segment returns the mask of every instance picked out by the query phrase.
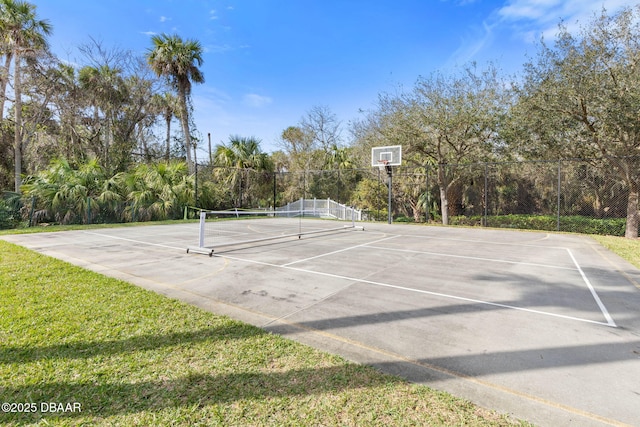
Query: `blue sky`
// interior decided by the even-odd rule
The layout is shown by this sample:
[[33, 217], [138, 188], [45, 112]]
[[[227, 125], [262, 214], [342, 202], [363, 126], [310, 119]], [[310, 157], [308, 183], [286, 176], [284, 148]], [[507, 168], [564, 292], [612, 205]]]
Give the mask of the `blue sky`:
[[507, 73], [519, 72], [528, 55], [533, 56], [541, 36], [551, 40], [561, 19], [571, 28], [576, 28], [605, 7], [609, 12], [637, 4], [637, 0], [305, 0], [31, 0], [37, 7], [38, 17], [52, 23], [51, 48], [62, 60], [81, 62], [77, 47], [89, 43], [91, 37], [102, 42], [105, 47], [130, 50], [143, 56], [151, 45], [151, 34], [167, 33], [198, 40], [204, 48], [204, 84], [193, 86], [195, 123], [205, 141], [209, 132], [213, 144], [227, 141], [230, 134], [261, 138], [263, 151], [275, 151], [282, 130], [297, 123], [314, 106], [327, 106], [343, 124], [343, 138], [348, 141], [347, 123], [362, 115], [359, 111], [373, 108], [379, 93], [411, 88], [419, 76], [426, 76], [437, 70], [446, 72], [474, 60], [481, 66], [491, 60]]

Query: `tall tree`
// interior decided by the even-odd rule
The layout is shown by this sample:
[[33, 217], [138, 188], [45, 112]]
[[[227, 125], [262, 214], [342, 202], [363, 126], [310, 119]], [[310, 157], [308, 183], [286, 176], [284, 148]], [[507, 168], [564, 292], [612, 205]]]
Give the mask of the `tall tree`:
[[[2, 43], [5, 59], [9, 56], [13, 58], [14, 70], [14, 109], [15, 113], [14, 154], [14, 163], [15, 174], [14, 183], [16, 192], [20, 192], [22, 168], [22, 96], [21, 73], [22, 59], [34, 53], [47, 48], [47, 42], [46, 38], [51, 32], [52, 28], [48, 21], [37, 19], [36, 6], [24, 1], [8, 0], [0, 0], [0, 29], [2, 36]], [[6, 83], [3, 81], [4, 89], [6, 89]], [[3, 91], [3, 100], [5, 94]]]
[[185, 142], [186, 157], [189, 173], [194, 173], [195, 169], [191, 157], [191, 139], [189, 123], [189, 99], [193, 83], [204, 83], [204, 76], [199, 68], [203, 62], [202, 55], [203, 51], [199, 42], [194, 40], [184, 40], [177, 35], [160, 34], [152, 37], [153, 48], [148, 50], [147, 57], [149, 65], [158, 76], [166, 77], [177, 92], [179, 101], [180, 119], [183, 131]]
[[341, 134], [340, 123], [334, 113], [326, 106], [321, 106], [313, 106], [301, 120], [300, 127], [310, 138], [314, 149], [319, 149], [329, 153], [332, 147], [341, 145]]
[[504, 85], [495, 68], [491, 66], [484, 70], [478, 70], [474, 63], [463, 69], [460, 74], [445, 76], [440, 73], [434, 73], [428, 78], [420, 78], [411, 92], [399, 95], [384, 95], [380, 97], [378, 108], [365, 122], [361, 122], [355, 130], [364, 145], [393, 145], [398, 144], [403, 146], [403, 159], [414, 166], [434, 165], [437, 169], [437, 179], [440, 195], [442, 222], [448, 224], [449, 213], [448, 192], [457, 179], [456, 164], [486, 159], [495, 147], [498, 125], [506, 103]]
[[115, 107], [121, 105], [120, 101], [126, 97], [125, 92], [124, 78], [122, 78], [120, 69], [103, 65], [99, 67], [89, 66], [82, 67], [79, 72], [79, 81], [81, 88], [90, 94], [91, 103], [94, 105], [94, 119], [97, 124], [100, 120], [99, 111], [102, 110], [104, 117], [101, 124], [104, 126], [102, 146], [99, 150], [106, 170], [110, 171], [110, 158], [109, 149], [113, 142], [113, 131], [115, 111]]
[[172, 120], [176, 115], [179, 107], [177, 98], [172, 94], [168, 92], [165, 92], [161, 94], [155, 94], [152, 99], [152, 102], [154, 110], [161, 115], [165, 122], [165, 129], [166, 127], [164, 158], [168, 161], [170, 157], [171, 143], [171, 124]]
[[548, 152], [556, 156], [594, 158], [597, 163], [607, 165], [603, 175], [615, 175], [628, 187], [626, 238], [637, 238], [640, 219], [638, 210], [640, 194], [640, 121], [637, 116], [640, 103], [640, 5], [610, 16], [604, 11], [581, 30], [577, 36], [561, 25], [559, 35], [553, 47], [542, 44], [536, 60], [526, 64], [519, 105], [515, 111], [524, 131], [519, 134], [527, 137], [527, 147], [539, 147], [538, 152]]
[[217, 174], [225, 174], [224, 180], [230, 188], [238, 190], [238, 195], [235, 197], [237, 206], [243, 206], [247, 199], [247, 190], [249, 186], [248, 179], [242, 177], [249, 171], [256, 172], [270, 172], [274, 170], [273, 163], [268, 154], [263, 152], [260, 146], [260, 140], [254, 137], [242, 137], [237, 136], [231, 136], [227, 144], [220, 144], [216, 146], [214, 161], [215, 165], [225, 170], [217, 170]]

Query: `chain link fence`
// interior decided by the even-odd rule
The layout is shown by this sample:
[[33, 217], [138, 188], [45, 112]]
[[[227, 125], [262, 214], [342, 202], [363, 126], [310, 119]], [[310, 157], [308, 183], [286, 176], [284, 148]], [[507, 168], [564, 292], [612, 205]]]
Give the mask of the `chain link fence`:
[[[446, 193], [441, 192], [438, 183], [438, 170], [434, 167], [426, 167], [419, 173], [425, 177], [424, 210], [413, 215], [424, 214], [425, 221], [442, 221], [441, 204], [444, 195], [448, 203], [449, 224], [589, 233], [596, 234], [624, 235], [629, 187], [614, 173], [602, 173], [608, 169], [596, 161], [574, 160], [549, 162], [479, 163], [466, 165], [446, 165], [442, 173], [446, 179]], [[399, 184], [398, 193], [403, 194], [402, 186]]]
[[[274, 208], [302, 199], [329, 199], [363, 210], [363, 220], [388, 221], [388, 185], [391, 180], [391, 216], [394, 222], [442, 222], [442, 200], [447, 197], [449, 224], [460, 225], [576, 232], [624, 236], [629, 188], [615, 173], [602, 173], [609, 169], [599, 161], [575, 160], [549, 161], [482, 163], [443, 166], [441, 170], [434, 166], [412, 167], [405, 166], [395, 167], [390, 181], [386, 171], [377, 168], [291, 172], [260, 172], [244, 169], [200, 167], [197, 176], [196, 206], [207, 209], [248, 208]], [[443, 180], [446, 184], [442, 192], [439, 183]]]
[[[292, 172], [288, 171], [270, 172], [198, 165], [191, 199], [170, 206], [171, 212], [162, 212], [165, 218], [196, 218], [198, 209], [219, 210], [233, 208], [275, 209], [300, 200], [313, 199], [328, 199], [362, 211], [362, 219], [372, 221], [414, 222], [442, 223], [442, 202], [446, 200], [449, 225], [459, 225], [575, 232], [623, 236], [625, 232], [629, 187], [610, 164], [593, 160], [564, 160], [520, 162], [484, 163], [457, 165], [411, 167], [407, 166], [394, 167], [390, 180], [386, 170], [377, 168]], [[96, 204], [87, 198], [86, 203], [73, 204], [63, 210], [64, 218], [42, 216], [44, 211], [34, 199], [23, 199], [16, 193], [4, 193], [0, 201], [0, 228], [11, 228], [21, 221], [30, 225], [45, 221], [69, 223], [127, 222], [155, 220], [153, 206], [122, 202]], [[626, 159], [627, 170], [639, 181], [640, 159]], [[391, 210], [388, 209], [388, 185], [391, 180]]]

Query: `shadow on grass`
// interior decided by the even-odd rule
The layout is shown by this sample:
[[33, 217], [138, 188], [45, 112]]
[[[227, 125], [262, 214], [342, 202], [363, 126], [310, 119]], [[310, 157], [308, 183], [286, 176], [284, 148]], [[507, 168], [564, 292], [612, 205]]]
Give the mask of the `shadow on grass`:
[[43, 418], [100, 417], [123, 415], [145, 411], [156, 412], [167, 409], [203, 407], [209, 405], [222, 404], [242, 400], [304, 396], [323, 393], [338, 392], [348, 389], [372, 387], [397, 381], [391, 377], [372, 373], [371, 369], [348, 363], [340, 366], [302, 369], [283, 372], [236, 372], [218, 375], [197, 374], [176, 378], [131, 383], [125, 382], [89, 383], [53, 382], [44, 384], [24, 385], [0, 388], [0, 394], [5, 399], [16, 402], [44, 402], [79, 403], [83, 411], [51, 414], [32, 413], [24, 414], [0, 414], [0, 424], [4, 416], [5, 421], [34, 422]]
[[83, 359], [98, 356], [106, 356], [134, 352], [152, 350], [175, 345], [181, 345], [208, 341], [213, 342], [225, 340], [244, 339], [265, 333], [256, 327], [236, 323], [192, 331], [171, 333], [162, 335], [156, 334], [136, 336], [120, 340], [105, 340], [89, 342], [83, 341], [58, 344], [49, 346], [31, 347], [9, 346], [0, 345], [0, 363], [6, 364], [13, 363], [27, 363], [47, 359]]

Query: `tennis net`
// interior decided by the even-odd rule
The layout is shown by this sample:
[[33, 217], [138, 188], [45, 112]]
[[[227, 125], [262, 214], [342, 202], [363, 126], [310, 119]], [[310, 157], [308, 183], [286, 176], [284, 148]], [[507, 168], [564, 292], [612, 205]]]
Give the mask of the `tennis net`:
[[257, 211], [229, 210], [219, 211], [200, 211], [198, 247], [187, 249], [187, 252], [205, 253], [212, 256], [215, 250], [225, 247], [243, 245], [278, 239], [300, 239], [304, 236], [317, 234], [359, 229], [364, 229], [355, 225], [355, 215], [349, 220], [338, 220], [330, 216], [324, 216], [317, 210]]

